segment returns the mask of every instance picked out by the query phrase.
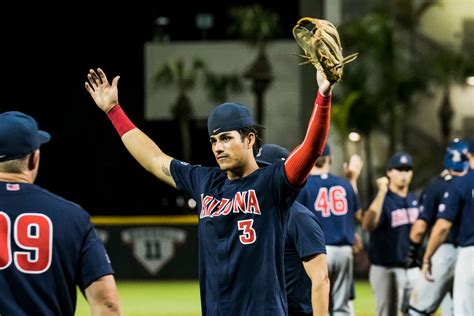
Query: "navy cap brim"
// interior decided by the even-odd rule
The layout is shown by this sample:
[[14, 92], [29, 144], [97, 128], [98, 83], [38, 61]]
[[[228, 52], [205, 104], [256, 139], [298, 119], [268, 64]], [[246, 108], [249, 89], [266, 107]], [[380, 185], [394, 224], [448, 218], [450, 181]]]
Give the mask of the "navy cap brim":
[[40, 142], [42, 144], [46, 143], [50, 141], [51, 137], [49, 133], [41, 130], [38, 131]]

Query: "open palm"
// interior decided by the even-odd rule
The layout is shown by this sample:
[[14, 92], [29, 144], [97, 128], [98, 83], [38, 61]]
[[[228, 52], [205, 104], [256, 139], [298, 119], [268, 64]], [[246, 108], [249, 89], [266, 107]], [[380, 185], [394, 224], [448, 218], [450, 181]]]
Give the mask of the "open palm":
[[98, 68], [96, 72], [91, 68], [87, 77], [89, 82], [85, 82], [85, 89], [89, 92], [93, 99], [96, 104], [102, 111], [107, 112], [118, 103], [118, 88], [117, 90], [118, 81], [120, 77], [116, 76], [113, 80], [111, 85], [110, 85], [106, 76], [102, 69]]

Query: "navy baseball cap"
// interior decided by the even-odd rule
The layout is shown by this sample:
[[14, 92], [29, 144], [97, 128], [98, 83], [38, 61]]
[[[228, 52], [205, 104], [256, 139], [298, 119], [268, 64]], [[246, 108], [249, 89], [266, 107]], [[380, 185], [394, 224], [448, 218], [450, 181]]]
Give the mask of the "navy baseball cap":
[[329, 144], [326, 142], [322, 153], [321, 156], [330, 156], [331, 154], [331, 152]]
[[27, 155], [33, 152], [40, 147], [40, 145], [49, 141], [50, 139], [50, 134], [44, 131], [39, 130], [37, 122], [30, 116], [18, 111], [12, 111], [8, 112], [0, 113], [0, 162], [16, 159]]
[[410, 154], [409, 154], [405, 152], [397, 152], [390, 158], [387, 164], [387, 170], [394, 169], [404, 168], [407, 169], [412, 169], [413, 167], [413, 160]]
[[254, 122], [251, 114], [247, 107], [239, 103], [223, 103], [214, 108], [209, 115], [207, 124], [208, 128], [208, 132], [209, 136], [215, 135], [227, 131], [238, 130], [242, 128], [256, 125]]
[[290, 153], [287, 149], [278, 145], [274, 144], [263, 144], [260, 149], [256, 156], [256, 160], [259, 165], [263, 166], [270, 165], [277, 162], [286, 160]]
[[456, 139], [449, 143], [446, 149], [445, 156], [444, 154], [443, 164], [446, 169], [450, 169], [456, 171], [462, 172], [468, 168], [468, 159], [466, 155], [468, 150], [468, 146], [463, 142], [458, 139]]

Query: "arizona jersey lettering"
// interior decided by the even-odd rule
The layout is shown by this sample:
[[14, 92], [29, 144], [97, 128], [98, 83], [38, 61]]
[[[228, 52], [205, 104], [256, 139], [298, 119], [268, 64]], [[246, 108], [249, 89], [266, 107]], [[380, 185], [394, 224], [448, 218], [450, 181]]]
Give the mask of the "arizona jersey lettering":
[[409, 235], [412, 224], [416, 221], [419, 212], [418, 207], [418, 202], [416, 197], [413, 193], [409, 192], [407, 197], [402, 197], [388, 190], [383, 203], [382, 210], [379, 223], [376, 229], [370, 233], [369, 252], [369, 259], [372, 264], [377, 265], [391, 267], [400, 267], [404, 266], [405, 259], [409, 248]]
[[258, 201], [255, 190], [250, 190], [242, 192], [237, 192], [233, 199], [228, 199], [224, 198], [221, 200], [217, 199], [212, 196], [206, 195], [204, 198], [201, 194], [201, 209], [200, 218], [208, 217], [225, 216], [231, 213], [250, 213], [258, 215], [261, 215], [260, 207]]
[[171, 172], [178, 189], [185, 191], [198, 201], [199, 219], [199, 273], [202, 315], [287, 315], [287, 307], [284, 274], [284, 231], [289, 206], [294, 201], [296, 189], [289, 184], [286, 177], [283, 163], [279, 163], [257, 170], [250, 175], [236, 180], [227, 179], [226, 173], [217, 168], [194, 166], [174, 159], [171, 164]]

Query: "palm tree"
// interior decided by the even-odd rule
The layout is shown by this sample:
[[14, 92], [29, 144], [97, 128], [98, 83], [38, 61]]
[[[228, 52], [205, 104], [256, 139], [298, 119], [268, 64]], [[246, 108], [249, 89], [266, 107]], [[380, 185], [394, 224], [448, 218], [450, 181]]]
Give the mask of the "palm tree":
[[432, 70], [432, 77], [437, 84], [442, 87], [443, 93], [442, 102], [438, 113], [440, 122], [441, 134], [443, 138], [443, 149], [447, 146], [451, 136], [451, 120], [454, 114], [454, 110], [451, 103], [450, 94], [451, 85], [457, 82], [459, 83], [463, 81], [466, 76], [467, 69], [469, 69], [469, 62], [461, 55], [441, 47], [436, 50], [436, 55], [434, 56]]
[[273, 80], [272, 67], [267, 55], [266, 50], [267, 43], [276, 36], [279, 29], [279, 18], [278, 14], [268, 10], [263, 9], [260, 5], [255, 4], [244, 7], [235, 7], [230, 10], [230, 14], [233, 18], [235, 22], [229, 29], [229, 33], [237, 33], [239, 37], [251, 45], [256, 47], [258, 52], [255, 60], [250, 66], [244, 74], [244, 77], [252, 80], [252, 89], [256, 96], [256, 120], [258, 124], [263, 124], [265, 115], [264, 110], [264, 94], [267, 89]]
[[224, 102], [228, 99], [227, 97], [230, 92], [241, 92], [243, 89], [242, 83], [240, 79], [240, 75], [235, 73], [229, 74], [220, 74], [211, 72], [207, 67], [204, 72], [205, 72], [205, 83], [208, 90], [209, 96], [210, 99], [219, 104]]
[[349, 133], [350, 128], [349, 124], [350, 120], [349, 115], [350, 117], [352, 107], [358, 102], [361, 96], [360, 91], [354, 91], [356, 92], [351, 92], [343, 99], [341, 104], [335, 104], [332, 106], [331, 117], [331, 126], [334, 126], [339, 136], [341, 144], [342, 150], [343, 161], [345, 161], [349, 158], [347, 152], [347, 136]]
[[[360, 52], [358, 61], [345, 68], [344, 82], [340, 90], [343, 100], [340, 104], [345, 104], [344, 98], [351, 98], [350, 92], [358, 92], [360, 96], [355, 105], [351, 107], [347, 125], [358, 130], [363, 134], [365, 141], [366, 168], [369, 180], [373, 173], [372, 150], [370, 144], [371, 135], [376, 129], [386, 133], [389, 139], [389, 151], [387, 156], [405, 147], [406, 135], [405, 119], [414, 108], [412, 98], [416, 93], [427, 90], [430, 79], [425, 73], [429, 66], [429, 60], [416, 60], [417, 53], [411, 34], [415, 31], [421, 17], [437, 1], [428, 1], [417, 7], [408, 0], [400, 0], [395, 2], [391, 2], [358, 19], [345, 23], [339, 27], [346, 49]], [[374, 190], [369, 182], [367, 187], [369, 195]]]
[[174, 119], [178, 122], [180, 130], [183, 159], [186, 161], [191, 161], [191, 142], [190, 123], [193, 117], [193, 110], [192, 103], [188, 95], [189, 91], [193, 89], [196, 83], [198, 71], [204, 67], [204, 62], [196, 58], [192, 63], [191, 68], [186, 69], [184, 59], [180, 58], [164, 64], [159, 68], [155, 76], [155, 81], [158, 85], [160, 83], [164, 85], [175, 85], [178, 90], [178, 95], [176, 100], [172, 106], [172, 114]]

